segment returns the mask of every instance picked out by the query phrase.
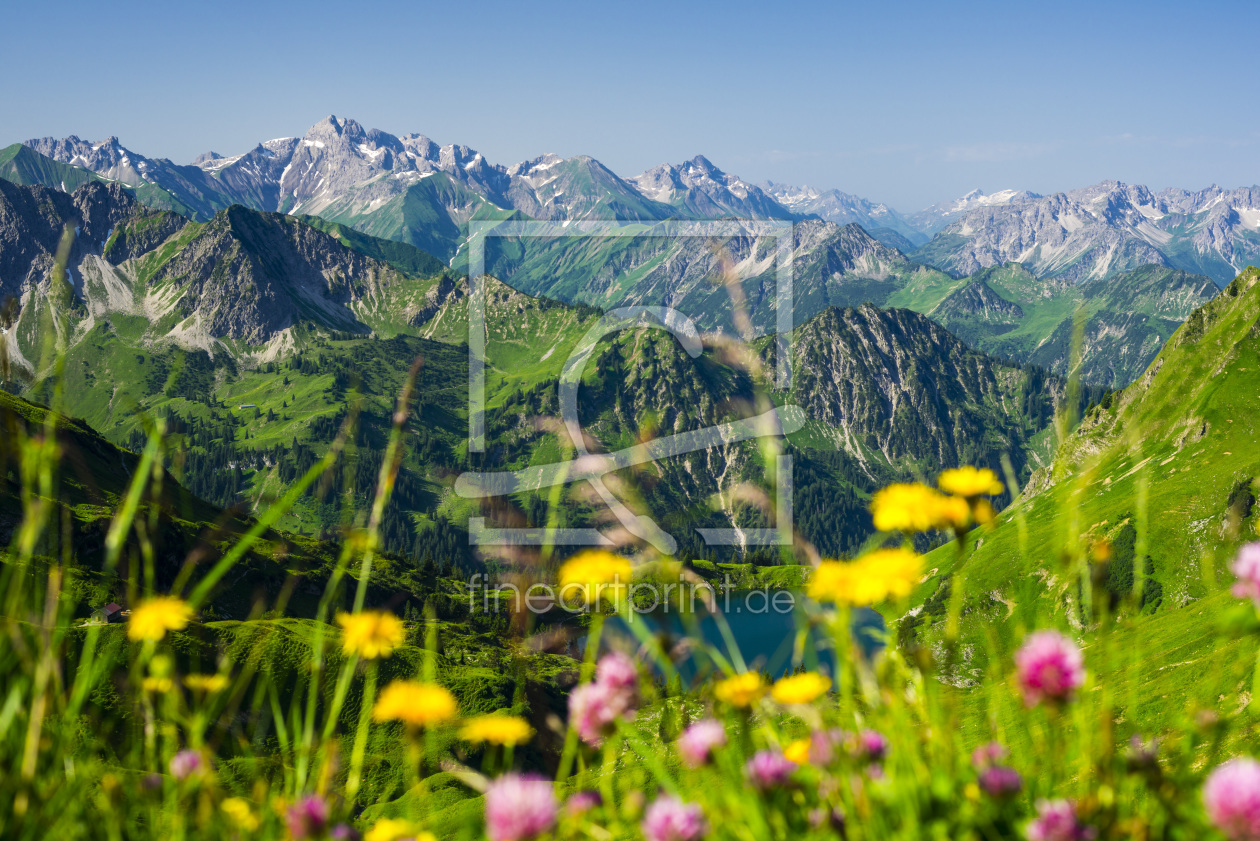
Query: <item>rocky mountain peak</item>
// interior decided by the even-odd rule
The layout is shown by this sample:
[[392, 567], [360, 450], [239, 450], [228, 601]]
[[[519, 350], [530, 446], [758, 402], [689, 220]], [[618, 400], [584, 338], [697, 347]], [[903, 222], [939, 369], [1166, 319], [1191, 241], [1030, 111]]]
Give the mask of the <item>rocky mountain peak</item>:
[[627, 180], [645, 196], [659, 202], [681, 206], [703, 218], [730, 217], [761, 219], [793, 219], [793, 212], [780, 204], [760, 188], [722, 170], [703, 155], [699, 155], [678, 165], [663, 163]]
[[514, 177], [527, 177], [543, 175], [556, 166], [564, 162], [564, 158], [552, 153], [546, 153], [541, 156], [512, 165], [507, 170], [508, 175]]
[[352, 119], [347, 118], [339, 119], [334, 115], [330, 115], [309, 128], [304, 139], [311, 140], [327, 140], [342, 138], [353, 140], [363, 138], [365, 133], [361, 125]]
[[440, 149], [439, 145], [426, 136], [414, 133], [400, 136], [399, 140], [404, 150], [411, 157], [429, 161], [437, 161]]
[[[793, 204], [817, 199], [824, 195], [823, 191], [808, 185], [790, 185], [769, 180], [761, 184], [762, 188], [772, 197], [790, 208]], [[830, 190], [830, 194], [846, 195], [836, 190]]]
[[133, 196], [121, 184], [114, 182], [107, 185], [99, 182], [90, 182], [76, 189], [70, 198], [79, 212], [80, 236], [92, 242], [102, 242], [114, 227], [137, 211], [140, 206]]
[[953, 236], [928, 244], [918, 255], [937, 267], [965, 275], [982, 268], [1011, 261], [1025, 263], [1038, 277], [1054, 277], [1073, 282], [1105, 278], [1146, 265], [1170, 266], [1210, 276], [1221, 286], [1260, 255], [1254, 235], [1260, 228], [1260, 191], [1250, 188], [1225, 191], [1214, 185], [1202, 191], [1166, 190], [1156, 193], [1145, 186], [1109, 179], [1091, 185], [1047, 196], [1019, 195], [999, 204], [975, 199], [962, 212], [950, 211], [955, 220], [942, 230]]
[[441, 147], [439, 154], [439, 166], [445, 170], [452, 170], [456, 167], [461, 167], [466, 170], [479, 169], [489, 166], [481, 153], [465, 145], [453, 144]]
[[110, 136], [98, 142], [86, 142], [74, 134], [62, 139], [48, 137], [28, 140], [23, 144], [49, 158], [91, 170], [107, 178], [135, 186], [147, 181], [147, 174], [153, 167], [152, 162], [122, 146], [117, 136]]
[[928, 240], [912, 223], [883, 203], [878, 203], [834, 189], [822, 191], [808, 185], [796, 186], [767, 180], [761, 186], [767, 196], [799, 216], [814, 216], [839, 225], [858, 224], [868, 231], [874, 232], [899, 249], [908, 251]]
[[726, 175], [723, 171], [702, 155], [697, 155], [687, 163], [685, 171], [690, 174], [697, 170], [700, 172], [715, 178], [721, 178]]

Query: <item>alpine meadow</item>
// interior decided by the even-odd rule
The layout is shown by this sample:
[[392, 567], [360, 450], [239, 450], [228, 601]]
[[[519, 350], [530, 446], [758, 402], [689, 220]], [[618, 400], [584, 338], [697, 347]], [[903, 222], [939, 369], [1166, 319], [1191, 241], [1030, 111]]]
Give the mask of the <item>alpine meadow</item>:
[[[160, 9], [128, 1], [109, 22], [92, 9], [12, 10], [0, 53], [8, 74], [0, 182], [0, 839], [125, 841], [808, 841], [1260, 841], [1260, 186], [1202, 186], [1256, 179], [1257, 124], [1242, 81], [1203, 70], [1224, 30], [1246, 32], [1255, 12], [1222, 4], [1053, 8], [819, 5], [627, 8], [486, 5], [471, 16], [435, 6]], [[485, 140], [483, 149], [366, 127], [367, 119]], [[50, 21], [66, 25], [56, 51], [33, 42]]]

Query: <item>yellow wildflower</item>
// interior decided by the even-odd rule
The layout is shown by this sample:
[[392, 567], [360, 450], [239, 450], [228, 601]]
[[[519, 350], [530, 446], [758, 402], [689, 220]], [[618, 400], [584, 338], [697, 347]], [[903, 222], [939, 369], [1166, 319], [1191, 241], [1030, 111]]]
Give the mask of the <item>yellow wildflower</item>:
[[143, 679], [142, 686], [143, 690], [148, 693], [161, 694], [169, 693], [173, 689], [173, 684], [170, 678], [162, 676], [148, 676]]
[[772, 698], [778, 703], [783, 705], [802, 704], [809, 704], [827, 692], [831, 685], [831, 681], [826, 677], [816, 672], [806, 672], [785, 677], [775, 683], [771, 691]]
[[229, 681], [225, 675], [217, 674], [191, 674], [184, 678], [184, 685], [191, 690], [212, 693], [221, 691], [227, 687]]
[[401, 646], [405, 638], [405, 626], [397, 616], [389, 612], [369, 610], [354, 614], [338, 613], [337, 622], [344, 629], [343, 650], [348, 654], [354, 654], [366, 659], [376, 659], [390, 656], [396, 647]]
[[891, 598], [900, 599], [910, 594], [922, 576], [922, 558], [906, 548], [878, 549], [852, 562], [824, 561], [814, 570], [808, 590], [810, 597], [820, 601], [831, 601], [854, 606], [865, 606], [875, 604]]
[[822, 561], [812, 572], [807, 594], [816, 601], [848, 601], [841, 595], [853, 592], [855, 567], [852, 563], [837, 561]]
[[145, 601], [133, 610], [128, 621], [128, 637], [134, 641], [159, 641], [170, 631], [184, 630], [193, 617], [192, 607], [186, 602], [178, 598], [166, 596], [158, 596]]
[[460, 732], [461, 737], [473, 742], [487, 742], [498, 745], [513, 746], [527, 742], [531, 739], [535, 731], [525, 719], [515, 716], [495, 713], [472, 718], [466, 722]]
[[751, 706], [765, 694], [766, 686], [764, 681], [760, 674], [755, 672], [747, 672], [730, 677], [719, 682], [715, 687], [715, 695], [718, 700], [738, 708], [746, 708]]
[[866, 597], [869, 603], [876, 603], [890, 598], [899, 599], [909, 596], [922, 577], [922, 558], [911, 550], [899, 547], [875, 550], [859, 559], [861, 573], [859, 595]]
[[259, 828], [260, 820], [254, 813], [248, 801], [239, 797], [231, 797], [224, 800], [220, 805], [221, 809], [235, 826], [246, 832], [254, 832]]
[[783, 752], [786, 759], [799, 765], [803, 765], [808, 764], [810, 756], [810, 739], [798, 739], [788, 745]]
[[629, 560], [605, 550], [586, 550], [575, 555], [563, 565], [560, 571], [560, 596], [567, 601], [575, 601], [580, 594], [586, 606], [592, 606], [602, 599], [607, 599], [615, 603], [623, 598], [631, 581], [633, 570]]
[[977, 468], [973, 466], [965, 466], [943, 471], [938, 478], [938, 487], [944, 492], [967, 498], [972, 498], [984, 495], [994, 495], [1003, 493], [1004, 486], [993, 470], [986, 468]]
[[403, 819], [382, 818], [364, 835], [364, 841], [403, 841], [403, 839], [414, 839], [414, 841], [437, 841], [432, 833], [419, 831], [413, 823]]
[[875, 529], [886, 532], [893, 531], [915, 532], [964, 527], [970, 521], [970, 513], [965, 500], [947, 496], [927, 486], [916, 484], [892, 484], [878, 491], [871, 500], [871, 508]]
[[[938, 529], [950, 529], [961, 530], [969, 526], [976, 511], [982, 504], [988, 507], [988, 500], [975, 500], [975, 507], [969, 506], [968, 501], [962, 497], [942, 495], [937, 501], [934, 512]], [[990, 513], [993, 508], [989, 507]]]
[[414, 727], [429, 727], [447, 722], [458, 716], [458, 704], [454, 696], [446, 689], [436, 684], [413, 681], [396, 680], [383, 690], [373, 709], [373, 719], [378, 722], [398, 720]]
[[989, 500], [984, 498], [979, 498], [972, 503], [972, 508], [971, 512], [975, 522], [981, 525], [989, 525], [995, 521], [997, 514]]

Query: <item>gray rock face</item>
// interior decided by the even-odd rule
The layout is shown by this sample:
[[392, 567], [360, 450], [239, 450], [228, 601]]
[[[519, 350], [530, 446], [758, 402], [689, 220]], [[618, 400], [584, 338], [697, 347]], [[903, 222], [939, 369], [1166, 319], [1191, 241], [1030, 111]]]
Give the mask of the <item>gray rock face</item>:
[[911, 216], [908, 221], [918, 230], [928, 236], [933, 235], [970, 211], [978, 208], [1025, 203], [1042, 197], [1029, 191], [1003, 190], [988, 194], [976, 188], [958, 199], [933, 205]]
[[10, 298], [19, 299], [48, 279], [64, 231], [68, 228], [77, 233], [68, 258], [73, 266], [84, 253], [100, 249], [112, 230], [121, 222], [135, 215], [148, 213], [118, 183], [107, 186], [95, 182], [81, 187], [72, 194], [39, 186], [21, 187], [0, 179], [0, 304]]
[[[354, 332], [369, 332], [378, 321], [406, 322], [414, 310], [425, 307], [424, 293], [431, 284], [344, 244], [340, 240], [294, 217], [258, 212], [235, 204], [203, 225], [186, 231], [187, 218], [140, 205], [120, 183], [91, 182], [70, 194], [42, 187], [20, 187], [0, 179], [0, 302], [8, 321], [17, 325], [15, 357], [37, 348], [42, 340], [37, 316], [51, 306], [64, 340], [72, 343], [108, 312], [121, 312], [149, 320], [151, 339], [172, 338], [187, 346], [215, 349], [221, 340], [238, 340], [254, 347], [275, 340], [281, 332], [301, 322]], [[63, 232], [68, 228], [75, 232], [67, 263], [70, 290], [58, 291], [50, 285], [50, 274]], [[415, 265], [412, 255], [398, 252], [398, 243], [360, 242], [365, 250], [394, 255], [402, 264]], [[439, 288], [435, 295], [450, 297], [455, 290]]]
[[1146, 265], [1164, 265], [1209, 275], [1222, 286], [1249, 262], [1260, 258], [1260, 188], [1225, 191], [1215, 187], [1202, 191], [1167, 190], [1156, 194], [1143, 186], [1107, 181], [1084, 188], [1045, 197], [1021, 196], [1004, 203], [968, 208], [915, 256], [959, 275], [1011, 261], [1022, 262], [1039, 276], [1060, 277], [1073, 282], [1106, 277]]
[[690, 216], [701, 218], [775, 219], [788, 220], [796, 218], [796, 214], [782, 205], [759, 187], [748, 183], [738, 177], [724, 172], [703, 156], [697, 156], [691, 160], [678, 165], [661, 164], [630, 180], [644, 195], [658, 202], [685, 209]]
[[55, 252], [66, 223], [74, 218], [75, 210], [68, 195], [41, 187], [25, 188], [0, 180], [0, 305], [10, 298], [18, 297], [45, 277], [52, 267]]
[[[1046, 388], [1043, 381], [1031, 384], [1026, 373], [972, 350], [939, 325], [919, 314], [900, 309], [886, 310], [866, 305], [854, 308], [830, 308], [797, 330], [795, 349], [796, 370], [792, 397], [813, 418], [841, 430], [843, 447], [859, 459], [889, 464], [921, 459], [937, 464], [998, 464], [1004, 451], [1022, 459], [1028, 441], [1045, 418], [1031, 419], [1021, 395]], [[1045, 394], [1048, 402], [1060, 386], [1052, 382]]]
[[334, 328], [359, 332], [365, 329], [354, 316], [350, 306], [379, 290], [379, 286], [396, 278], [397, 273], [385, 265], [340, 245], [331, 237], [292, 218], [233, 207], [219, 214], [152, 277], [150, 286], [170, 285], [180, 293], [178, 310], [182, 316], [194, 318], [210, 336], [263, 344], [302, 318]]
[[122, 147], [117, 137], [112, 136], [93, 144], [72, 135], [64, 139], [47, 137], [25, 141], [25, 145], [52, 159], [86, 168], [105, 177], [134, 187], [146, 182], [148, 174], [156, 168], [153, 162]]

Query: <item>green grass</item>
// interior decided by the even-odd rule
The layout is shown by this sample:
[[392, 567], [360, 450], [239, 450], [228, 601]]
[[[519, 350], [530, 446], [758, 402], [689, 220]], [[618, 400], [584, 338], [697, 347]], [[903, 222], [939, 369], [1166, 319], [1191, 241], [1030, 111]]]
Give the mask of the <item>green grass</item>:
[[[1251, 751], [1255, 723], [1246, 694], [1257, 645], [1213, 628], [1235, 602], [1225, 591], [1224, 564], [1237, 542], [1256, 536], [1253, 519], [1225, 532], [1222, 505], [1259, 468], [1260, 272], [1249, 272], [1182, 327], [1149, 375], [1109, 404], [1092, 410], [993, 530], [976, 532], [961, 565], [950, 545], [926, 557], [931, 571], [911, 601], [960, 610], [959, 644], [942, 639], [940, 621], [921, 626], [921, 648], [890, 649], [872, 663], [853, 652], [846, 610], [804, 600], [800, 625], [818, 628], [841, 654], [830, 694], [802, 705], [766, 700], [738, 710], [713, 687], [731, 668], [705, 647], [716, 668], [692, 686], [671, 673], [680, 640], [644, 636], [624, 642], [639, 669], [637, 717], [620, 716], [598, 746], [581, 746], [566, 715], [566, 693], [592, 665], [543, 651], [566, 642], [563, 629], [527, 625], [503, 635], [503, 616], [464, 612], [468, 589], [406, 559], [367, 551], [378, 534], [356, 529], [340, 547], [264, 529], [284, 512], [262, 506], [261, 540], [246, 546], [246, 519], [201, 546], [172, 540], [199, 530], [158, 494], [134, 512], [119, 502], [141, 461], [77, 423], [2, 393], [0, 527], [24, 526], [0, 560], [0, 624], [11, 643], [0, 650], [7, 701], [0, 716], [0, 817], [6, 838], [89, 838], [100, 825], [137, 838], [240, 838], [221, 807], [227, 795], [242, 797], [261, 822], [250, 838], [282, 838], [284, 808], [305, 794], [326, 796], [335, 817], [366, 829], [378, 818], [397, 815], [461, 841], [483, 835], [478, 787], [506, 767], [546, 771], [560, 794], [598, 788], [606, 805], [584, 817], [566, 818], [561, 832], [577, 837], [636, 838], [646, 802], [663, 789], [702, 806], [715, 839], [827, 838], [835, 831], [811, 823], [815, 808], [843, 810], [854, 839], [1015, 838], [1045, 797], [1069, 797], [1099, 838], [1215, 838], [1199, 803], [1203, 777], [1232, 751]], [[130, 377], [166, 363], [172, 371], [150, 409], [201, 404], [212, 417], [223, 412], [205, 393], [321, 411], [352, 364], [366, 394], [363, 447], [388, 428], [388, 392], [411, 355], [425, 353], [427, 385], [417, 409], [433, 427], [461, 425], [446, 388], [459, 379], [463, 348], [409, 335], [385, 341], [304, 332], [302, 351], [326, 357], [276, 390], [276, 371], [145, 354], [101, 327], [88, 350]], [[464, 715], [503, 709], [529, 718], [538, 737], [509, 756], [463, 742], [455, 722], [416, 733], [369, 716], [369, 691], [396, 678], [433, 680], [454, 694]], [[1113, 625], [1081, 607], [1076, 582], [1096, 538], [1117, 536], [1126, 520], [1136, 525], [1136, 555], [1153, 554], [1165, 600], [1152, 617], [1124, 611]], [[1027, 629], [1065, 628], [1082, 641], [1090, 681], [1062, 706], [1025, 708], [1014, 685], [1010, 655]], [[74, 627], [81, 608], [124, 592], [135, 605], [151, 593], [196, 594], [224, 551], [241, 553], [187, 627], [145, 644], [129, 642], [125, 627]], [[808, 733], [871, 730], [887, 738], [887, 755], [877, 760], [850, 746], [792, 769], [793, 784], [760, 793], [749, 786], [745, 764], [754, 751], [780, 751]], [[350, 660], [330, 616], [358, 601], [404, 617], [407, 639], [386, 659], [367, 663]], [[751, 388], [705, 358], [688, 369], [661, 342], [630, 334], [645, 363], [623, 385], [657, 395], [706, 376], [734, 395]], [[1006, 742], [1025, 786], [1001, 803], [979, 791], [968, 753], [994, 737]], [[730, 736], [709, 768], [683, 769], [673, 743], [685, 723], [701, 715], [718, 717]], [[697, 563], [697, 573], [742, 585], [800, 588], [807, 568]], [[227, 689], [211, 698], [179, 687], [145, 689], [146, 681], [210, 671], [230, 676]], [[1133, 734], [1163, 735], [1157, 767], [1134, 767], [1119, 747]], [[75, 459], [43, 449], [36, 434], [42, 422], [81, 452], [86, 484], [75, 486]], [[124, 566], [98, 576], [101, 532], [115, 525], [125, 544]], [[170, 758], [189, 747], [214, 758], [200, 777], [177, 781]], [[542, 377], [530, 358], [543, 342], [506, 354], [501, 376]], [[249, 423], [225, 427], [262, 446], [287, 434]], [[592, 371], [585, 386], [597, 394], [621, 370]], [[929, 599], [951, 572], [957, 603]], [[885, 615], [897, 621], [908, 605], [886, 603]], [[84, 371], [69, 388], [92, 391]], [[792, 666], [812, 668], [802, 648]], [[84, 489], [109, 485], [107, 497]], [[164, 478], [161, 494], [179, 494]]]
[[20, 143], [16, 143], [0, 150], [0, 178], [25, 186], [41, 185], [71, 192], [84, 184], [94, 181], [103, 183], [107, 181], [89, 170], [57, 162], [40, 154]]
[[[1136, 699], [1129, 713], [1132, 722], [1150, 732], [1163, 732], [1188, 707], [1232, 713], [1242, 702], [1255, 644], [1238, 642], [1220, 646], [1214, 627], [1233, 600], [1225, 591], [1232, 579], [1227, 566], [1241, 543], [1258, 538], [1255, 515], [1231, 522], [1227, 503], [1234, 488], [1260, 475], [1260, 346], [1254, 338], [1260, 310], [1260, 271], [1249, 270], [1180, 328], [1143, 377], [1116, 397], [1110, 409], [1096, 408], [1059, 447], [1053, 467], [1038, 472], [992, 531], [978, 533], [983, 544], [968, 551], [960, 568], [952, 546], [930, 554], [927, 566], [964, 577], [971, 596], [964, 609], [963, 636], [975, 648], [970, 667], [985, 670], [992, 657], [1008, 655], [1035, 613], [1058, 615], [1065, 624], [1081, 614], [1081, 577], [1091, 569], [1090, 548], [1097, 539], [1113, 539], [1125, 522], [1137, 527], [1139, 557], [1150, 554], [1164, 598], [1153, 616], [1124, 613], [1109, 642], [1118, 651], [1141, 652], [1141, 660], [1131, 660], [1098, 677], [1118, 694]], [[935, 578], [921, 588], [917, 598], [924, 599], [938, 586]]]

